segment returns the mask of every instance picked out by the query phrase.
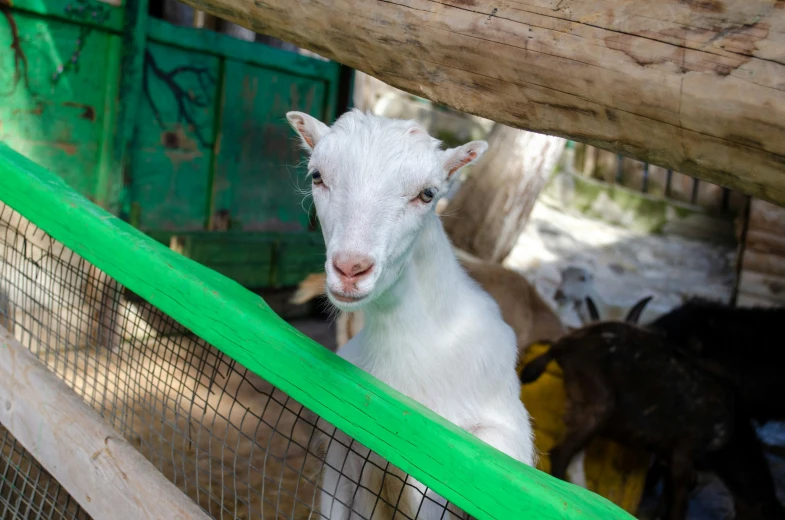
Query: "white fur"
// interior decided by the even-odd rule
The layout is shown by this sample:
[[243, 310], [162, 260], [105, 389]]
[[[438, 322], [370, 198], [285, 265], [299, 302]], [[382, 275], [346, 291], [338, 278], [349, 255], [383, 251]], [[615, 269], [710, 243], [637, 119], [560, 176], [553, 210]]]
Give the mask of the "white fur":
[[[327, 293], [333, 304], [343, 311], [364, 310], [365, 327], [338, 352], [340, 356], [510, 456], [529, 465], [535, 462], [529, 415], [519, 399], [520, 385], [515, 370], [517, 341], [511, 328], [505, 324], [495, 301], [473, 281], [459, 265], [434, 208], [458, 170], [481, 155], [488, 145], [476, 141], [448, 151], [439, 150], [439, 143], [414, 122], [388, 119], [353, 111], [343, 115], [331, 128], [302, 113], [291, 112], [286, 116], [312, 153], [308, 172], [320, 171], [324, 184], [312, 186], [314, 200], [327, 246]], [[351, 481], [362, 480], [365, 448], [359, 447], [344, 466], [347, 449], [334, 440], [329, 443], [320, 512], [329, 519], [346, 519], [372, 511], [377, 497], [359, 490]], [[335, 254], [348, 252], [373, 258], [374, 270], [357, 284], [350, 296], [362, 299], [348, 304], [334, 296], [347, 294], [331, 262]], [[410, 478], [403, 499], [417, 511], [425, 487]], [[417, 518], [441, 518], [442, 507], [424, 507]], [[427, 205], [416, 198], [424, 188], [434, 188], [438, 195]], [[344, 479], [329, 467], [342, 469]]]

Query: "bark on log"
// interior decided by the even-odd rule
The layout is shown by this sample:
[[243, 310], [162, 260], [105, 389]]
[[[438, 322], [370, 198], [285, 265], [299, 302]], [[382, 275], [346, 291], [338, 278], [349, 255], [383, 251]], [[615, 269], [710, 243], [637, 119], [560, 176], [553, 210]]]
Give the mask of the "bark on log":
[[759, 198], [785, 203], [785, 43], [777, 36], [785, 30], [785, 0], [530, 0], [526, 1], [462, 0], [184, 0], [198, 8], [329, 57], [417, 95], [518, 128], [572, 138], [740, 190]]
[[565, 145], [564, 139], [528, 132], [497, 124], [488, 137], [489, 149], [473, 170], [449, 204], [442, 218], [447, 233], [455, 246], [484, 260], [501, 263], [510, 253], [526, 223], [535, 202], [549, 175], [553, 171]]

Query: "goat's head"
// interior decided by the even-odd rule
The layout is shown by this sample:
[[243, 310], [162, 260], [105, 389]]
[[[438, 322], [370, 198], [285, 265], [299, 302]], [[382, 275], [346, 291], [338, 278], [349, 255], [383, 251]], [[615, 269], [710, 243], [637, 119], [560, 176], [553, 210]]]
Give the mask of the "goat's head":
[[337, 307], [345, 311], [358, 310], [388, 289], [400, 275], [411, 255], [412, 247], [428, 218], [436, 218], [434, 210], [436, 203], [444, 194], [460, 169], [480, 157], [487, 148], [487, 142], [475, 141], [446, 151], [439, 148], [440, 143], [415, 122], [383, 118], [353, 110], [340, 117], [331, 127], [304, 113], [288, 112], [287, 118], [310, 153], [308, 169], [312, 182], [312, 194], [327, 246], [326, 277], [327, 295]]
[[586, 269], [579, 267], [571, 266], [562, 270], [561, 275], [561, 282], [554, 295], [554, 299], [559, 306], [563, 307], [571, 304], [578, 308], [584, 305], [586, 299], [591, 293], [591, 287], [594, 281], [593, 274]]

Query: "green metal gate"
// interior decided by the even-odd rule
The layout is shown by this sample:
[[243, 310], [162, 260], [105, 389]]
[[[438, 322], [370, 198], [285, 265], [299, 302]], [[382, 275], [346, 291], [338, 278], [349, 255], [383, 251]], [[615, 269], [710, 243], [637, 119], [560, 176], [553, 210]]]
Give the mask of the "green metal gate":
[[146, 0], [119, 0], [118, 5], [90, 0], [0, 0], [0, 49], [9, 49], [0, 53], [0, 141], [56, 173], [80, 193], [167, 245], [174, 239], [182, 253], [250, 287], [289, 286], [323, 265], [323, 242], [311, 225], [297, 188], [303, 172], [294, 167], [303, 160], [295, 139], [287, 139], [285, 112], [296, 108], [328, 121], [335, 117], [340, 64], [235, 39], [212, 31], [176, 26], [147, 16]]

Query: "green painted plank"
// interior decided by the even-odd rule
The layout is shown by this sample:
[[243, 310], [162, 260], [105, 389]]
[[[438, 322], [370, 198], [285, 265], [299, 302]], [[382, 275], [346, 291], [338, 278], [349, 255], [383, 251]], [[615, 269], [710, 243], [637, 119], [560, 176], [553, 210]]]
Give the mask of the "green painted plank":
[[221, 127], [222, 133], [214, 176], [214, 206], [216, 210], [229, 210], [233, 228], [249, 231], [305, 231], [308, 226], [308, 216], [302, 205], [303, 196], [298, 190], [298, 186], [305, 186], [305, 171], [295, 166], [302, 163], [302, 151], [289, 132], [284, 114], [289, 110], [301, 110], [323, 119], [326, 93], [324, 82], [228, 60], [225, 65], [225, 84]]
[[479, 519], [630, 519], [634, 518], [601, 497], [515, 461], [328, 351], [283, 322], [261, 299], [222, 276], [170, 250], [73, 192], [61, 179], [0, 144], [0, 198], [70, 248], [212, 344], [313, 411]]
[[99, 203], [106, 209], [115, 214], [122, 214], [124, 218], [129, 218], [130, 206], [130, 188], [126, 182], [126, 176], [130, 174], [130, 149], [135, 129], [143, 82], [144, 54], [148, 16], [148, 0], [125, 0], [125, 23], [123, 27], [121, 48], [116, 60], [119, 61], [122, 73], [107, 99], [106, 112], [114, 114], [115, 124], [106, 130], [104, 138], [110, 151], [102, 162], [97, 192]]
[[212, 155], [208, 170], [207, 193], [205, 208], [206, 214], [205, 228], [209, 230], [214, 230], [214, 219], [216, 215], [215, 200], [215, 173], [218, 167], [218, 157], [223, 134], [221, 125], [223, 121], [225, 104], [225, 96], [224, 92], [226, 83], [225, 60], [221, 59], [219, 63], [219, 80], [216, 92], [216, 97], [215, 112], [213, 120], [213, 124], [214, 142], [212, 150]]
[[283, 50], [270, 47], [260, 43], [243, 41], [227, 35], [208, 30], [173, 25], [163, 20], [151, 18], [148, 23], [148, 39], [156, 42], [220, 56], [230, 57], [234, 60], [311, 78], [321, 80], [336, 73], [340, 65], [334, 62], [314, 58]]
[[106, 84], [104, 96], [104, 104], [101, 108], [104, 122], [101, 134], [101, 145], [98, 164], [98, 172], [95, 191], [95, 202], [116, 215], [119, 204], [119, 193], [122, 182], [122, 166], [116, 162], [114, 135], [125, 120], [118, 118], [118, 106], [119, 88], [121, 81], [121, 37], [110, 34], [106, 51]]
[[117, 81], [117, 68], [106, 66], [115, 47], [111, 42], [111, 34], [52, 19], [47, 20], [27, 13], [5, 9], [0, 15], [0, 60], [0, 139], [16, 150], [64, 177], [80, 193], [95, 198], [99, 161], [106, 123], [104, 119], [108, 83]]
[[275, 269], [273, 276], [273, 286], [278, 287], [296, 286], [309, 274], [324, 271], [326, 256], [324, 241], [322, 233], [297, 233], [283, 235], [277, 244]]
[[219, 232], [203, 231], [198, 232], [163, 234], [156, 232], [153, 237], [168, 246], [173, 235], [179, 240], [178, 252], [189, 258], [217, 271], [247, 288], [290, 287], [295, 286], [311, 273], [323, 271], [325, 259], [325, 247], [321, 233], [312, 232], [290, 233], [265, 233], [234, 231]]
[[[46, 17], [58, 19], [92, 27], [106, 31], [121, 32], [124, 19], [124, 8], [120, 5], [114, 5], [96, 0], [12, 0], [13, 10], [25, 11]], [[0, 0], [1, 5], [4, 0]]]
[[132, 146], [130, 171], [132, 203], [138, 208], [138, 220], [134, 223], [144, 230], [179, 231], [200, 230], [204, 228], [209, 187], [209, 173], [212, 160], [215, 132], [214, 123], [219, 65], [219, 59], [213, 56], [149, 42], [144, 52], [142, 83], [142, 97], [137, 110], [135, 135]]
[[275, 234], [255, 234], [228, 232], [202, 232], [200, 233], [178, 234], [174, 236], [179, 243], [181, 254], [207, 267], [216, 271], [246, 287], [257, 288], [269, 287], [273, 266], [278, 238]]

